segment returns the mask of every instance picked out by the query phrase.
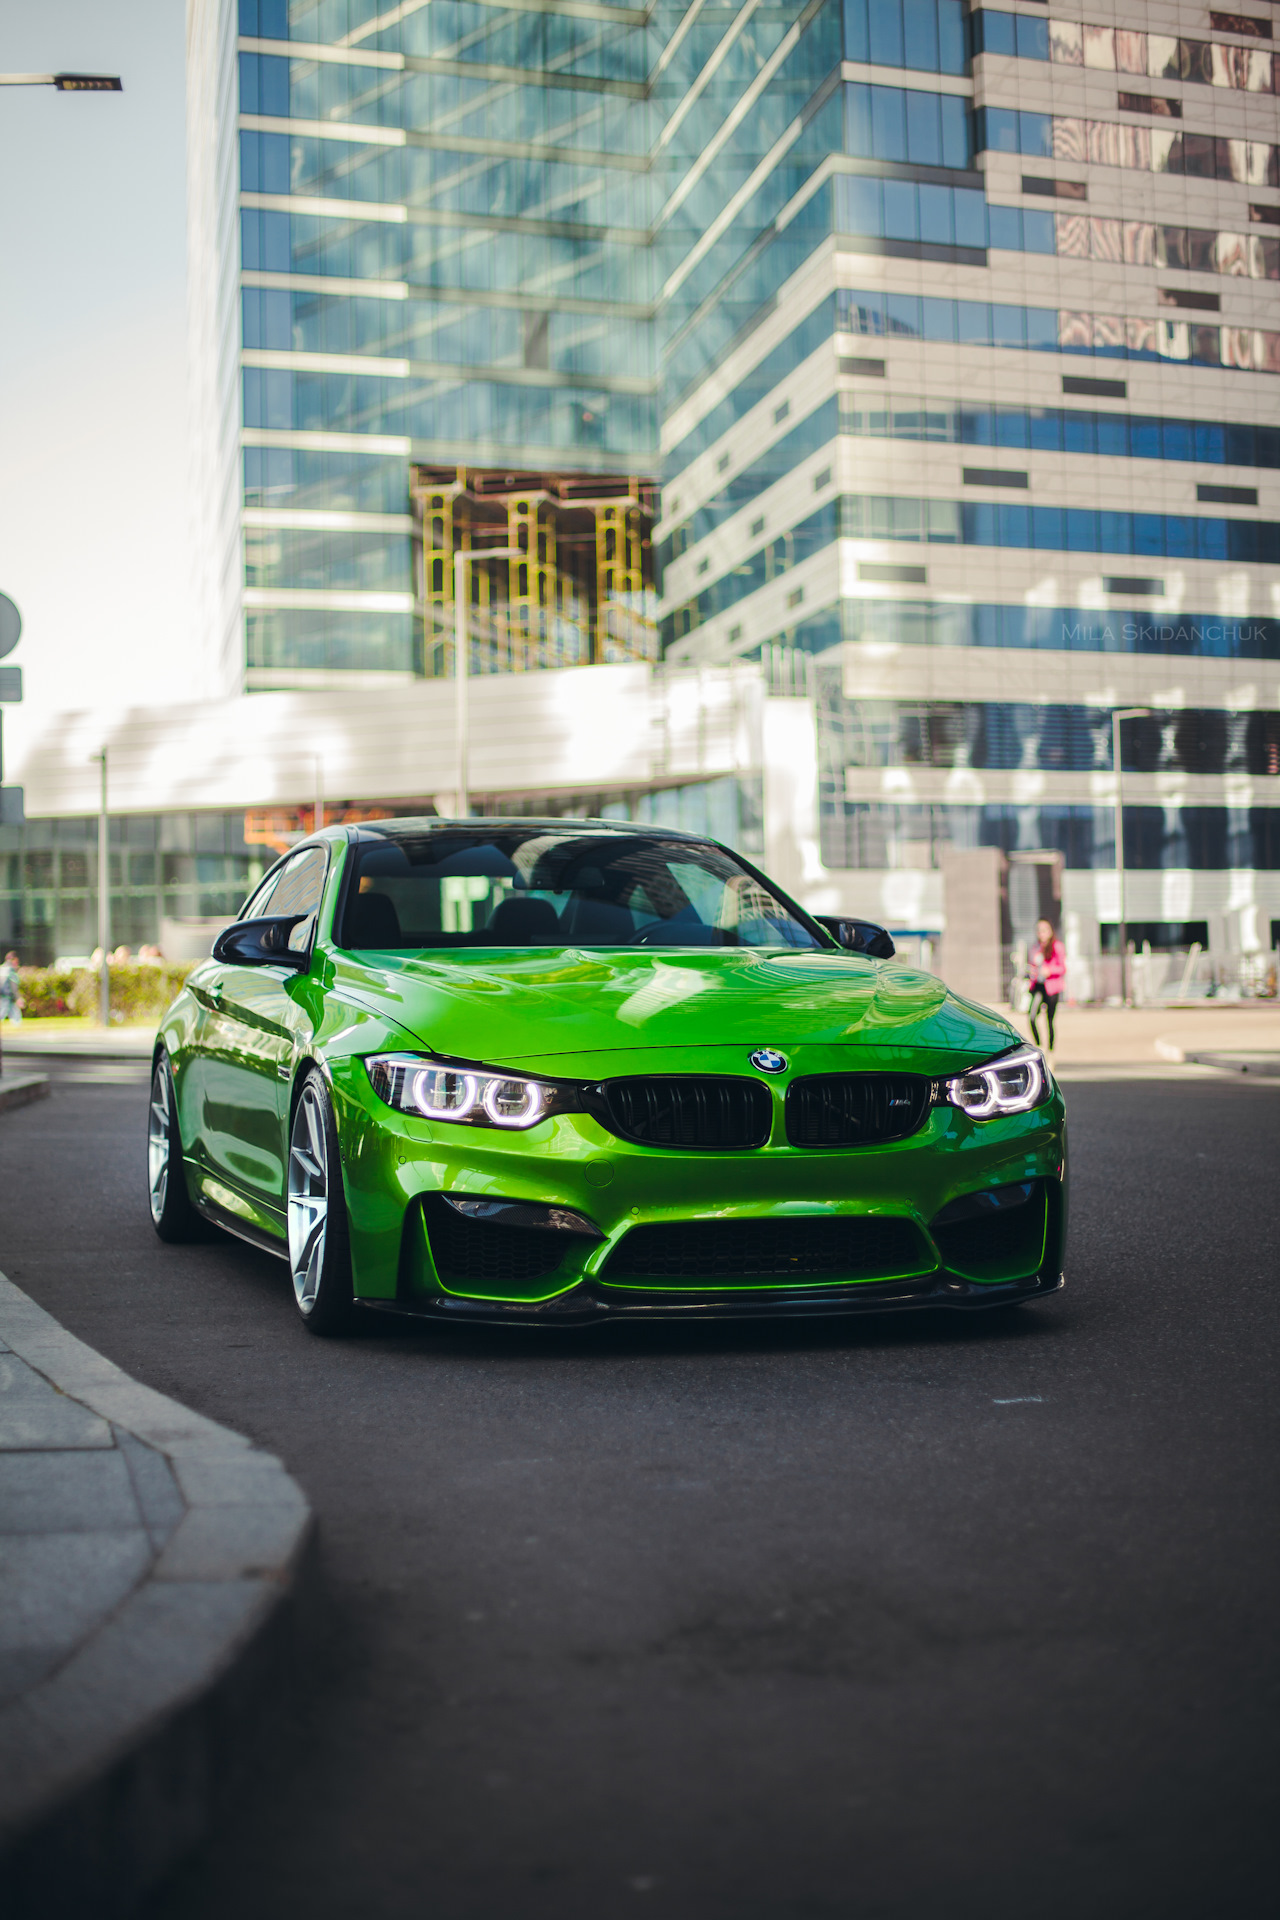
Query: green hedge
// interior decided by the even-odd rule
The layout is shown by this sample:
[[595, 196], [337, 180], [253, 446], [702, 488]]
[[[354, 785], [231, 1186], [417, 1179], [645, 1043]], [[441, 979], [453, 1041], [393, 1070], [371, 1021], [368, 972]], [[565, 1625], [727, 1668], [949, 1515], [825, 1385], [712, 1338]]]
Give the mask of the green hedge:
[[[160, 1019], [197, 963], [164, 963], [126, 962], [109, 965], [111, 1019], [123, 1023], [143, 1023]], [[49, 967], [20, 969], [20, 984], [24, 1018], [36, 1019], [61, 1015], [97, 1016], [100, 974], [94, 969]]]

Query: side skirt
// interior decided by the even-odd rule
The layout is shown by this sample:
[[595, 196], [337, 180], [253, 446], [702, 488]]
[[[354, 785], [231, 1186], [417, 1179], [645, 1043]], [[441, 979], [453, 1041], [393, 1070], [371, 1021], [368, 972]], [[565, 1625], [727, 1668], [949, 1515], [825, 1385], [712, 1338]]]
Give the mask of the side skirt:
[[211, 1202], [206, 1194], [199, 1192], [193, 1196], [193, 1203], [201, 1216], [222, 1230], [258, 1249], [288, 1262], [289, 1257], [287, 1240], [271, 1234]]

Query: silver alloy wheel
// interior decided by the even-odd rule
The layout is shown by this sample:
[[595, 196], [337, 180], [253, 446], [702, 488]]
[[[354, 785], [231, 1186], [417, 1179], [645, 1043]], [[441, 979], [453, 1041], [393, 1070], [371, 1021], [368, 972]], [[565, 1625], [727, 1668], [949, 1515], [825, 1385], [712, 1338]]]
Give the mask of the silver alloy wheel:
[[170, 1175], [172, 1110], [172, 1081], [167, 1062], [161, 1058], [153, 1074], [148, 1129], [148, 1166], [149, 1202], [153, 1223], [159, 1224], [164, 1214]]
[[328, 1213], [329, 1174], [326, 1121], [323, 1105], [313, 1082], [305, 1084], [293, 1119], [289, 1155], [287, 1211], [289, 1255], [296, 1300], [301, 1311], [308, 1315], [315, 1306], [323, 1271]]

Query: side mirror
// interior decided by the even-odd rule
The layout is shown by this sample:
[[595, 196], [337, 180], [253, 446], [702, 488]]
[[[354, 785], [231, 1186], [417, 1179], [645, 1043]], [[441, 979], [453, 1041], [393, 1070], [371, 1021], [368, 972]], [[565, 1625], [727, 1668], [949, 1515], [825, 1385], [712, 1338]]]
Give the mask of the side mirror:
[[815, 915], [817, 922], [829, 931], [841, 946], [853, 952], [877, 959], [891, 959], [897, 950], [887, 930], [877, 924], [866, 920], [845, 916]]
[[311, 918], [309, 914], [285, 916], [269, 916], [237, 922], [225, 929], [213, 944], [212, 957], [219, 962], [246, 965], [272, 964], [305, 971], [309, 964], [309, 954], [289, 948], [289, 937], [299, 924]]

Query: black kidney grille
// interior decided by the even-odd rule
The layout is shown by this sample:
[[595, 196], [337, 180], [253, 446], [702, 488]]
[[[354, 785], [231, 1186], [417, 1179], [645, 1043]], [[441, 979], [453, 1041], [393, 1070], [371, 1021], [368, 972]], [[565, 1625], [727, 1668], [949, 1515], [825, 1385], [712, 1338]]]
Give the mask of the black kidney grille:
[[441, 1279], [515, 1283], [544, 1277], [558, 1270], [572, 1246], [581, 1248], [581, 1239], [560, 1232], [524, 1228], [468, 1219], [432, 1195], [425, 1204], [431, 1253]]
[[806, 1148], [850, 1147], [895, 1141], [913, 1134], [923, 1123], [930, 1108], [932, 1084], [928, 1076], [869, 1072], [810, 1076], [793, 1080], [787, 1091], [785, 1107], [786, 1134], [791, 1145]]
[[751, 1149], [767, 1142], [772, 1124], [772, 1100], [768, 1088], [758, 1081], [740, 1077], [652, 1076], [618, 1079], [601, 1083], [593, 1110], [606, 1127], [620, 1137], [648, 1146], [713, 1150]]
[[926, 1271], [937, 1265], [914, 1223], [901, 1217], [793, 1217], [647, 1224], [631, 1229], [613, 1250], [601, 1276], [605, 1281], [635, 1277], [696, 1282], [710, 1280], [732, 1283], [763, 1279], [888, 1277]]

